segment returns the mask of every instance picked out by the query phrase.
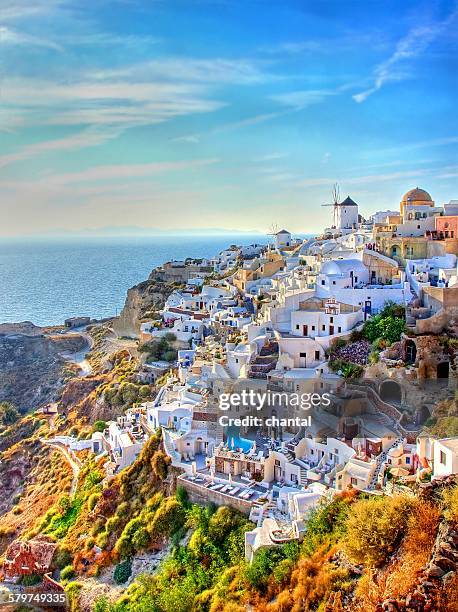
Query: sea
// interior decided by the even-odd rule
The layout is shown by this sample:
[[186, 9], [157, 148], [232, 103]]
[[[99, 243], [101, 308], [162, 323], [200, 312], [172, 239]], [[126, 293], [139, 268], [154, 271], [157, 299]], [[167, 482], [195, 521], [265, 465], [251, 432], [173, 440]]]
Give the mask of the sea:
[[29, 321], [41, 326], [63, 324], [65, 319], [74, 316], [88, 316], [98, 319], [118, 315], [124, 304], [127, 289], [146, 279], [154, 268], [170, 259], [181, 260], [189, 257], [210, 258], [231, 244], [246, 245], [254, 243], [267, 244], [268, 236], [260, 234], [254, 234], [226, 235], [160, 235], [152, 237], [81, 238], [0, 240], [0, 323]]

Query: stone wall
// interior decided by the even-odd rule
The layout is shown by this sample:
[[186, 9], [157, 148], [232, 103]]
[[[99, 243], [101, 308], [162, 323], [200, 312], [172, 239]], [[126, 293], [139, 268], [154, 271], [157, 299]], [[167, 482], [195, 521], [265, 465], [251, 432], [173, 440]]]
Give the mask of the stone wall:
[[176, 484], [184, 487], [188, 493], [190, 501], [197, 504], [204, 505], [212, 502], [219, 506], [227, 506], [237, 510], [248, 516], [250, 512], [252, 505], [250, 501], [228, 495], [202, 487], [188, 480], [179, 477]]

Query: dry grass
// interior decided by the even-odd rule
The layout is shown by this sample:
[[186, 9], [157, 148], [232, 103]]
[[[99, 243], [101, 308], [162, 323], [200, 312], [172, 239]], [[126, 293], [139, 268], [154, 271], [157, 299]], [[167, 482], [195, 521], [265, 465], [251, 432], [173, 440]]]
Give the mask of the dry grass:
[[[33, 529], [38, 517], [40, 517], [54, 505], [62, 494], [67, 492], [70, 488], [72, 479], [72, 473], [70, 468], [59, 452], [42, 447], [29, 463], [24, 475], [24, 482], [18, 502], [14, 507], [0, 516], [0, 530], [14, 532], [16, 536], [28, 530]], [[8, 458], [12, 463], [17, 462], [20, 455], [25, 452], [27, 448], [16, 447], [15, 452]]]
[[324, 545], [309, 557], [304, 557], [300, 559], [292, 573], [289, 585], [278, 593], [269, 592], [267, 598], [261, 598], [251, 601], [254, 605], [254, 609], [258, 612], [302, 612], [306, 610], [314, 610], [334, 592], [344, 591], [349, 588], [350, 583], [347, 571], [332, 564], [328, 560], [336, 549], [329, 549], [329, 545]]
[[405, 596], [414, 587], [419, 573], [429, 560], [436, 535], [440, 516], [439, 508], [430, 503], [420, 503], [408, 520], [406, 533], [397, 553], [389, 564], [378, 572], [368, 571], [359, 581], [356, 593], [358, 599], [357, 610], [374, 610], [377, 603], [391, 597], [398, 598]]

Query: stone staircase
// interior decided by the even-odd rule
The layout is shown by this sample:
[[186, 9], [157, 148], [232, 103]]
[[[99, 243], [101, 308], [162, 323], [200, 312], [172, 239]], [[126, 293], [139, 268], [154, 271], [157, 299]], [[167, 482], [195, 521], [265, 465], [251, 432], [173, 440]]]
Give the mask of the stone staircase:
[[403, 442], [403, 438], [399, 436], [395, 441], [387, 450], [382, 452], [376, 459], [376, 468], [373, 475], [370, 483], [367, 490], [374, 490], [376, 485], [378, 481], [378, 477], [383, 466], [386, 462], [388, 453], [388, 451], [399, 446]]
[[300, 466], [300, 480], [299, 484], [305, 487], [308, 483], [307, 476], [307, 471], [304, 467]]
[[278, 452], [282, 453], [288, 460], [289, 462], [294, 463], [295, 459], [295, 456], [288, 448], [284, 447], [282, 448], [280, 448]]

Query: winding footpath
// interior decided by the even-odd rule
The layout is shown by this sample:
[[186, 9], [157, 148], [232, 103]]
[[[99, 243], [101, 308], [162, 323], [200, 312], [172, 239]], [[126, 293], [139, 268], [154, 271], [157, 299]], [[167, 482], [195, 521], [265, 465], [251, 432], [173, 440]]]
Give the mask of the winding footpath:
[[54, 449], [60, 452], [64, 457], [71, 468], [73, 473], [73, 477], [72, 482], [69, 493], [70, 497], [73, 497], [76, 491], [78, 483], [79, 475], [81, 467], [81, 462], [72, 451], [67, 449], [63, 444], [54, 441], [41, 438], [41, 443]]
[[62, 353], [63, 358], [77, 365], [81, 369], [80, 376], [82, 377], [89, 376], [92, 372], [92, 368], [86, 357], [91, 351], [94, 345], [94, 340], [86, 331], [85, 327], [81, 328], [76, 328], [68, 333], [77, 334], [83, 337], [87, 343], [87, 347], [75, 353]]

